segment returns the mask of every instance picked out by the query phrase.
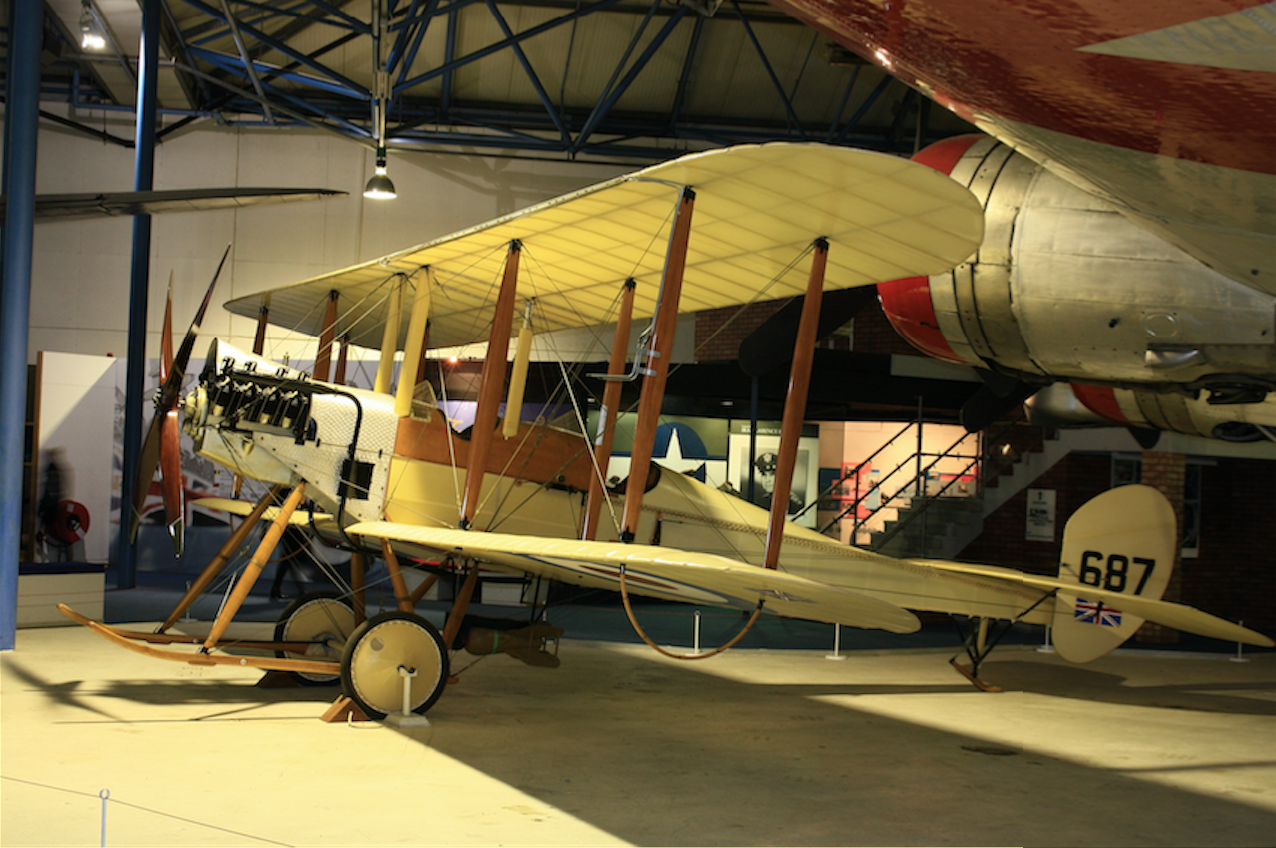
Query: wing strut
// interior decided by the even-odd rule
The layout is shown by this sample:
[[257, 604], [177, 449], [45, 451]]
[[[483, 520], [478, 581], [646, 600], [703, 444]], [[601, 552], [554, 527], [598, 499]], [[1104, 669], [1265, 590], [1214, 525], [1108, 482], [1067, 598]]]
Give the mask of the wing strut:
[[262, 541], [250, 560], [226, 603], [215, 621], [209, 634], [204, 643], [204, 651], [211, 650], [216, 645], [248, 595], [281, 538], [292, 514], [304, 498], [306, 486], [305, 481], [298, 483], [283, 505], [271, 526], [264, 535]]
[[502, 436], [507, 439], [517, 437], [530, 361], [531, 346], [534, 336], [532, 326], [533, 299], [529, 298], [525, 303], [525, 307], [522, 326], [517, 337], [515, 358], [510, 377], [505, 413], [502, 423]]
[[259, 521], [268, 507], [280, 493], [281, 487], [276, 485], [257, 503], [253, 510], [240, 524], [222, 546], [218, 553], [203, 570], [168, 617], [157, 629], [156, 633], [164, 633], [176, 623], [221, 571]]
[[647, 483], [656, 432], [658, 426], [675, 334], [692, 217], [696, 196], [691, 187], [685, 186], [681, 191], [670, 237], [661, 286], [657, 299], [655, 326], [649, 349], [637, 352], [639, 357], [646, 357], [645, 367], [639, 369], [644, 375], [633, 442], [620, 536], [621, 541], [628, 543], [634, 540], [640, 515], [643, 495]]
[[312, 378], [326, 383], [330, 380], [332, 349], [334, 343], [339, 292], [335, 290], [331, 290], [328, 295], [315, 363], [312, 372]]
[[509, 245], [504, 273], [496, 305], [490, 338], [481, 374], [479, 395], [472, 432], [464, 498], [460, 523], [461, 529], [468, 529], [472, 522], [477, 508], [506, 373], [509, 342], [512, 328], [521, 244], [518, 240], [512, 240]]
[[829, 243], [821, 236], [813, 242], [814, 254], [795, 345], [788, 391], [782, 420], [781, 435], [769, 520], [764, 565], [771, 570], [777, 568], [787, 515], [799, 441], [806, 409], [814, 347], [816, 343]]
[[[424, 279], [418, 284], [412, 304], [409, 321], [409, 327], [399, 379], [396, 389], [396, 414], [401, 418], [409, 416], [416, 384], [421, 375], [418, 369], [428, 324], [434, 280], [433, 268], [427, 266], [423, 269]], [[403, 296], [407, 297], [407, 290], [403, 289]]]
[[349, 333], [344, 333], [340, 339], [340, 348], [336, 365], [333, 373], [332, 382], [337, 385], [346, 385], [346, 380], [350, 339]]
[[252, 350], [254, 354], [259, 356], [263, 355], [266, 329], [268, 325], [269, 311], [269, 307], [262, 305], [258, 311], [258, 318], [255, 336]]
[[[595, 447], [595, 472], [591, 475], [582, 540], [591, 540], [595, 539], [602, 503], [605, 497], [602, 476], [606, 474], [611, 456], [615, 433], [615, 422], [618, 415], [622, 385], [620, 380], [606, 380], [600, 409]], [[625, 374], [636, 282], [633, 278], [628, 278], [624, 284], [616, 329], [607, 373], [613, 377]]]
[[379, 361], [374, 384], [374, 391], [381, 393], [389, 393], [394, 358], [398, 341], [403, 295], [407, 280], [405, 276], [399, 275], [392, 284], [387, 310]]

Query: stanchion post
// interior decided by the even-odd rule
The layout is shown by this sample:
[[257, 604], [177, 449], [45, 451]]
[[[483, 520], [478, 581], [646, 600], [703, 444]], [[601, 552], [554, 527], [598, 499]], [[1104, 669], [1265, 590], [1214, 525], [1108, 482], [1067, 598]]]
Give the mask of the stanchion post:
[[840, 654], [840, 623], [834, 623], [834, 653], [826, 656], [826, 659], [833, 660], [846, 660], [845, 656]]

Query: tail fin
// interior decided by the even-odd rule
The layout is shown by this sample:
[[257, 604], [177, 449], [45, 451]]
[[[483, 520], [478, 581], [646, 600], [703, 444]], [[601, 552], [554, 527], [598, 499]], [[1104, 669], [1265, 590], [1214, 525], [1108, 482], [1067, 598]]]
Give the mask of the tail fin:
[[[1072, 515], [1065, 528], [1058, 577], [1059, 581], [1077, 585], [1077, 591], [1058, 590], [1053, 623], [1053, 642], [1059, 654], [1070, 662], [1083, 663], [1102, 657], [1125, 642], [1145, 620], [1112, 603], [1112, 594], [1159, 600], [1168, 584], [1175, 559], [1177, 542], [1176, 517], [1168, 501], [1159, 491], [1143, 485], [1127, 485], [1108, 491], [1090, 500]], [[1103, 595], [1086, 595], [1087, 587]]]

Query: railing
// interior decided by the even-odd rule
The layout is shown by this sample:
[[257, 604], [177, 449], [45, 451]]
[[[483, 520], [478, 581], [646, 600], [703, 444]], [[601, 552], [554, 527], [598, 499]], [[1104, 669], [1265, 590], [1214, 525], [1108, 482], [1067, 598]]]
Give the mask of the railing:
[[[974, 496], [981, 497], [986, 486], [1012, 465], [1017, 456], [1016, 451], [1004, 452], [1003, 448], [1018, 443], [1021, 450], [1039, 446], [1041, 436], [1035, 427], [1033, 436], [1026, 441], [1011, 437], [1023, 419], [1017, 418], [1004, 424], [996, 430], [977, 433], [978, 445], [975, 453], [962, 453], [960, 449], [972, 434], [964, 434], [940, 453], [926, 452], [921, 449], [925, 420], [919, 416], [867, 458], [852, 468], [821, 493], [817, 503], [854, 478], [854, 498], [840, 510], [837, 516], [823, 525], [819, 531], [826, 533], [849, 515], [856, 516], [849, 536], [853, 543], [867, 522], [894, 502], [907, 498], [913, 507], [920, 503], [871, 544], [873, 550], [879, 549], [919, 518], [923, 519], [922, 542], [925, 546], [925, 516], [932, 504], [948, 495], [951, 489], [961, 481], [973, 478], [975, 486]], [[873, 463], [877, 458], [911, 432], [916, 428], [917, 450], [866, 490], [861, 491], [862, 471]], [[937, 466], [945, 460], [966, 461], [958, 472], [941, 475], [951, 477], [932, 493], [928, 485]], [[891, 488], [887, 483], [913, 470], [912, 476], [903, 480], [864, 517], [859, 517], [860, 509], [868, 499]]]

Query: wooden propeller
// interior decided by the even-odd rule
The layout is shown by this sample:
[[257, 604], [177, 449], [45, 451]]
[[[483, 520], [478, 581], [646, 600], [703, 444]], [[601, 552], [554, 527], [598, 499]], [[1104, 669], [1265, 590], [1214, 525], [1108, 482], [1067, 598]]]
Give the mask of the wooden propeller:
[[161, 385], [155, 401], [155, 412], [141, 450], [133, 501], [133, 517], [130, 538], [135, 541], [142, 511], [156, 467], [160, 467], [166, 523], [178, 557], [182, 556], [184, 540], [184, 510], [182, 494], [183, 484], [180, 464], [179, 427], [177, 404], [193, 347], [217, 282], [230, 250], [228, 245], [219, 263], [200, 306], [176, 354], [172, 350], [171, 311], [171, 284], [161, 343]]

